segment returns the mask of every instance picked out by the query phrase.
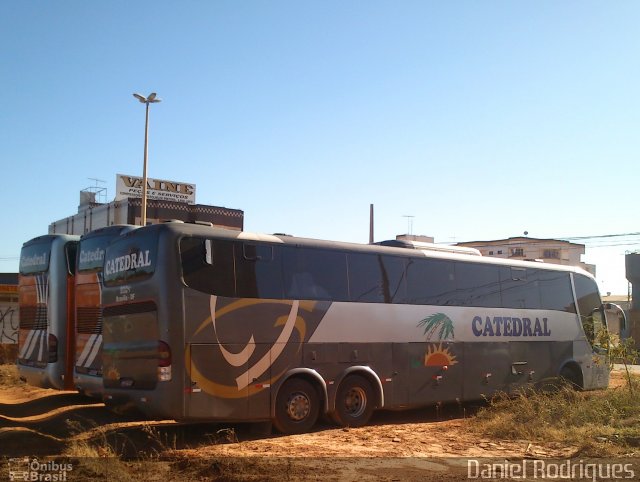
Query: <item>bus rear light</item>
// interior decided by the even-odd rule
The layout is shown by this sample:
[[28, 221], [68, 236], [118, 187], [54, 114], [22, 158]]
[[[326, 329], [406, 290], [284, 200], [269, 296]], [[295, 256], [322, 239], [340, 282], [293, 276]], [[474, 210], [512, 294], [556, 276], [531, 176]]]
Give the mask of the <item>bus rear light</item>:
[[169, 367], [158, 367], [158, 381], [170, 381], [172, 378], [172, 371], [171, 366], [167, 366]]
[[57, 362], [58, 358], [58, 340], [56, 336], [52, 334], [48, 334], [48, 363], [53, 363]]
[[171, 366], [172, 362], [171, 350], [168, 344], [163, 341], [158, 341], [158, 366], [157, 371], [158, 381], [170, 381], [172, 378], [172, 370]]

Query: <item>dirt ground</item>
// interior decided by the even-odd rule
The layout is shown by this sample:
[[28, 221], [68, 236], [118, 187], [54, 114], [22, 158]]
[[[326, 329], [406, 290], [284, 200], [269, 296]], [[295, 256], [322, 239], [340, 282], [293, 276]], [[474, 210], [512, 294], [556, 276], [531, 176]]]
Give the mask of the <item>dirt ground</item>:
[[[320, 424], [313, 433], [291, 436], [271, 435], [267, 426], [254, 424], [218, 425], [211, 424], [181, 425], [171, 421], [149, 421], [117, 415], [107, 410], [103, 404], [75, 393], [40, 389], [20, 384], [0, 387], [0, 454], [5, 461], [37, 457], [70, 456], [80, 470], [70, 473], [67, 480], [129, 480], [142, 469], [146, 480], [461, 480], [467, 480], [468, 459], [518, 460], [537, 458], [565, 459], [578, 456], [578, 448], [555, 443], [541, 444], [526, 440], [505, 441], [480, 438], [468, 429], [474, 422], [473, 414], [477, 407], [472, 405], [436, 407], [400, 412], [378, 412], [369, 425], [362, 428], [338, 428], [329, 424]], [[612, 386], [622, 383], [621, 374], [613, 374]], [[8, 469], [0, 468], [0, 480], [9, 475]]]

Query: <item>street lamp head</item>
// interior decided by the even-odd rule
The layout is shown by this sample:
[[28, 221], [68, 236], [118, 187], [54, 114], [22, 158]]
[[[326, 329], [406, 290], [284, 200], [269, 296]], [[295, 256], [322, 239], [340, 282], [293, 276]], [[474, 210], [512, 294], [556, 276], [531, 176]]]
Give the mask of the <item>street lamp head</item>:
[[147, 104], [152, 103], [156, 103], [161, 102], [161, 99], [157, 98], [157, 94], [154, 92], [145, 97], [139, 94], [135, 93], [132, 95], [142, 103]]

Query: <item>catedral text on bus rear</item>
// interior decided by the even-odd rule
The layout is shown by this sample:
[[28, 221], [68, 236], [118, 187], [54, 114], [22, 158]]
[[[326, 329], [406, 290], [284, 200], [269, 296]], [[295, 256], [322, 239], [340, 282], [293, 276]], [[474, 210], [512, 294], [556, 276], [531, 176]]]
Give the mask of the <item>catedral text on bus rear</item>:
[[135, 252], [106, 261], [104, 270], [106, 275], [111, 275], [122, 272], [151, 266], [151, 263], [149, 250], [144, 251], [140, 250], [139, 252]]

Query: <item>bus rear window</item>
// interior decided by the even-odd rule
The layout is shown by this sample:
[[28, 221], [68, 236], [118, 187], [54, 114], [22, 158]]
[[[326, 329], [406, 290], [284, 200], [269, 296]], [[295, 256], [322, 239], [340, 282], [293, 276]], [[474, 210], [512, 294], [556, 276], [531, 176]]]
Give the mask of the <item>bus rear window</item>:
[[157, 238], [153, 235], [134, 233], [136, 234], [119, 239], [109, 246], [106, 250], [104, 262], [104, 280], [107, 285], [112, 284], [118, 284], [133, 281], [137, 281], [151, 277], [155, 270], [157, 255]]
[[103, 267], [105, 252], [106, 247], [112, 237], [110, 236], [105, 236], [103, 237], [97, 237], [81, 240], [79, 247], [78, 266], [78, 271], [83, 272], [101, 270]]
[[21, 251], [19, 267], [20, 274], [33, 274], [47, 271], [49, 267], [49, 263], [51, 247], [51, 242], [49, 241], [24, 246]]

